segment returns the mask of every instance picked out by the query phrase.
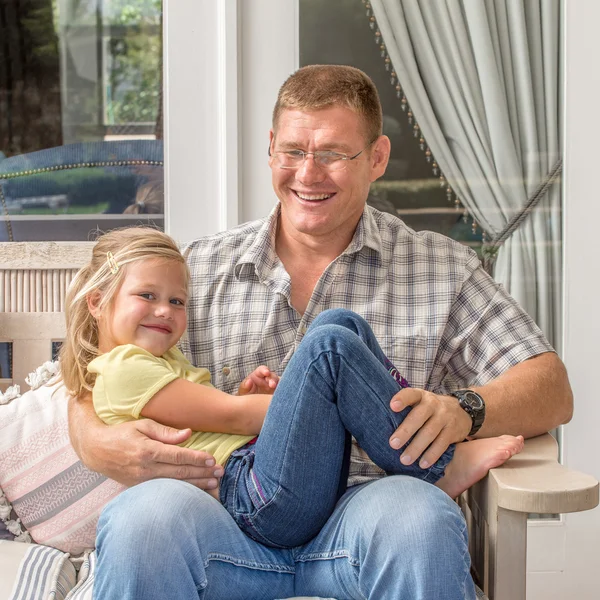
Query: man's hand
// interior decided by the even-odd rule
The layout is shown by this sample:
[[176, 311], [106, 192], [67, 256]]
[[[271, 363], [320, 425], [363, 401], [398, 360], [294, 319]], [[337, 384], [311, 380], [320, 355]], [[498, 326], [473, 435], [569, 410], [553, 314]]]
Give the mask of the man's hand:
[[254, 370], [249, 376], [242, 381], [238, 389], [238, 395], [259, 394], [273, 394], [279, 382], [279, 378], [277, 374], [271, 371], [267, 366], [261, 365]]
[[84, 464], [89, 468], [125, 485], [130, 486], [155, 478], [173, 478], [187, 481], [200, 488], [208, 490], [216, 489], [223, 470], [208, 453], [181, 447], [176, 445], [186, 440], [192, 434], [190, 429], [180, 430], [159, 424], [149, 419], [145, 419], [109, 426], [103, 424], [95, 414], [90, 399], [71, 399], [69, 405], [69, 419], [71, 440], [74, 448]]
[[437, 461], [450, 444], [460, 442], [465, 440], [472, 426], [472, 421], [470, 417], [460, 406], [455, 397], [439, 395], [417, 388], [405, 388], [396, 394], [392, 399], [390, 405], [393, 411], [399, 412], [408, 407], [412, 408], [401, 425], [392, 435], [390, 439], [390, 446], [398, 450], [414, 436], [411, 442], [402, 454], [400, 459], [403, 464], [407, 465], [411, 464], [421, 457], [419, 463], [420, 468], [426, 468]]

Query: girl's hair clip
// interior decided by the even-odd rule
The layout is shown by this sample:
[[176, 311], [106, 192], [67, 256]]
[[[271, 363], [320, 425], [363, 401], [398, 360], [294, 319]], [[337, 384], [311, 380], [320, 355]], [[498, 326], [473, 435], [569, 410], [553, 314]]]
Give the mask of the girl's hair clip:
[[112, 274], [117, 274], [119, 270], [119, 266], [114, 257], [112, 253], [111, 251], [107, 252], [107, 262], [109, 266], [110, 270]]

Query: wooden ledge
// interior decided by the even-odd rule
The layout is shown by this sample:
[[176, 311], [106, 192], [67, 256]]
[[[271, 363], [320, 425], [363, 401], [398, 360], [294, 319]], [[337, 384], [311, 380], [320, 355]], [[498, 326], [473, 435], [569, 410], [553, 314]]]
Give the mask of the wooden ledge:
[[573, 470], [558, 464], [558, 447], [555, 439], [549, 433], [540, 436], [526, 440], [525, 449], [502, 466], [489, 472], [488, 483], [491, 493], [497, 496], [497, 502], [499, 507], [509, 510], [528, 513], [567, 513], [594, 509], [599, 504], [599, 483], [594, 477]]
[[0, 244], [0, 270], [13, 270], [30, 269], [41, 270], [48, 269], [52, 270], [61, 269], [78, 269], [89, 261], [94, 242], [6, 242]]

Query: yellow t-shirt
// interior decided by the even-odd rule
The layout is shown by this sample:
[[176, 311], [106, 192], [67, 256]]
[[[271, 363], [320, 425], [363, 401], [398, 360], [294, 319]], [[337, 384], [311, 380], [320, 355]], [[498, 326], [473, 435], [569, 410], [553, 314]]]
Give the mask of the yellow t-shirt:
[[[130, 344], [116, 347], [111, 351], [99, 356], [88, 364], [88, 371], [97, 375], [93, 391], [93, 402], [96, 413], [106, 424], [111, 425], [138, 419], [145, 404], [161, 389], [175, 379], [184, 378], [192, 382], [212, 387], [210, 380], [210, 374], [207, 369], [194, 367], [176, 347], [172, 348], [161, 357], [157, 357], [139, 347]], [[189, 439], [179, 445], [208, 452], [214, 457], [218, 464], [224, 465], [231, 453], [255, 437], [213, 432], [194, 432]], [[200, 402], [197, 410], [203, 410]]]

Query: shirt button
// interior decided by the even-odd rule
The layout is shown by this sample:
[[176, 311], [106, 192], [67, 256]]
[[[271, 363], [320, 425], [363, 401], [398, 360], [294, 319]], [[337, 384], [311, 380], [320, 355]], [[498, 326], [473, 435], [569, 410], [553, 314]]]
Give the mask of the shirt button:
[[306, 325], [301, 325], [300, 327], [300, 331], [301, 335], [304, 335], [306, 333], [307, 329]]
[[231, 371], [230, 367], [226, 366], [222, 368], [222, 371], [223, 375], [227, 376], [229, 375]]

